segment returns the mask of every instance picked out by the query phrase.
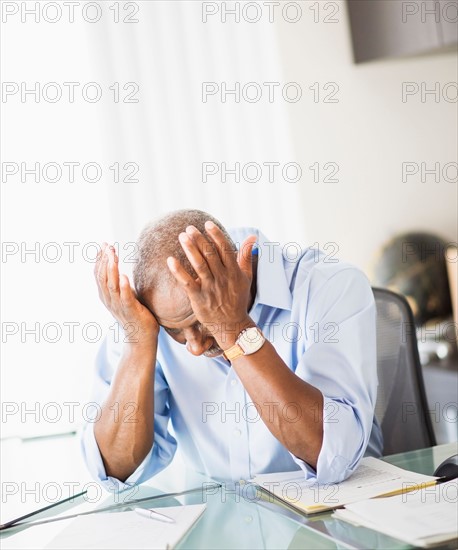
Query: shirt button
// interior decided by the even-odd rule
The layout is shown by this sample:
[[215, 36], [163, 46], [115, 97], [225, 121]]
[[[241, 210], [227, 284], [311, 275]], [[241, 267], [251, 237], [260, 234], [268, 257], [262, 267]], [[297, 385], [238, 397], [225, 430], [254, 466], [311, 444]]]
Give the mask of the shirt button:
[[234, 435], [235, 436], [240, 437], [241, 435], [241, 430], [239, 429], [234, 429], [233, 433]]
[[251, 523], [253, 519], [252, 516], [248, 515], [246, 516], [245, 517], [245, 522], [247, 523]]
[[232, 379], [230, 383], [231, 386], [236, 386], [237, 384], [237, 380], [233, 379]]

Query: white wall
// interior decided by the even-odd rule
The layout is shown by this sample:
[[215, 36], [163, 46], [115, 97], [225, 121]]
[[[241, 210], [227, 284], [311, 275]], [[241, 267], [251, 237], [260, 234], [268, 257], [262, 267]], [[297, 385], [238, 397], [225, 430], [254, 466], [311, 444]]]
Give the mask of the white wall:
[[[113, 2], [92, 2], [100, 11], [100, 20], [93, 22], [95, 7], [85, 17], [84, 2], [75, 7], [74, 22], [70, 21], [66, 8], [53, 24], [43, 18], [44, 3], [22, 2], [2, 26], [2, 80], [31, 89], [55, 81], [65, 93], [57, 102], [28, 94], [23, 101], [20, 93], [12, 94], [0, 106], [2, 113], [2, 162], [33, 167], [37, 164], [78, 162], [81, 166], [73, 183], [65, 170], [61, 179], [53, 183], [40, 176], [37, 183], [32, 175], [15, 174], [1, 181], [2, 238], [10, 253], [2, 257], [2, 363], [0, 390], [3, 403], [2, 437], [66, 431], [82, 424], [93, 410], [86, 411], [92, 385], [94, 356], [113, 320], [99, 300], [93, 275], [94, 246], [84, 254], [87, 243], [107, 241], [120, 243], [121, 270], [128, 273], [133, 265], [126, 259], [134, 249], [122, 247], [135, 241], [142, 226], [153, 217], [176, 208], [193, 207], [210, 211], [229, 225], [253, 224], [267, 229], [274, 239], [282, 239], [291, 219], [294, 234], [302, 232], [298, 203], [285, 194], [282, 182], [252, 184], [202, 180], [202, 162], [290, 161], [292, 156], [285, 105], [264, 103], [201, 102], [202, 81], [282, 80], [274, 29], [270, 24], [257, 26], [203, 22], [201, 2], [139, 1], [138, 23], [122, 23], [131, 9], [130, 2], [120, 2], [121, 22], [114, 22]], [[138, 181], [114, 181], [113, 163], [135, 162], [139, 167]], [[101, 166], [101, 179], [93, 184], [81, 175], [81, 167], [91, 161]], [[81, 91], [87, 82], [97, 82], [103, 92], [99, 102], [86, 101]], [[139, 88], [137, 104], [121, 101], [132, 89], [122, 90], [125, 82], [135, 82]], [[78, 82], [74, 101], [70, 101], [64, 82]], [[121, 100], [115, 102], [110, 86], [120, 82]], [[74, 259], [66, 243], [77, 243]], [[83, 331], [89, 322], [101, 331]], [[56, 17], [51, 2], [47, 18]], [[74, 413], [65, 403], [77, 403]], [[62, 256], [53, 262], [55, 252]], [[36, 248], [37, 254], [24, 253]]]
[[[339, 2], [338, 23], [315, 23], [311, 3], [304, 2], [302, 19], [293, 25], [280, 17], [276, 20], [279, 44], [285, 80], [299, 82], [306, 95], [300, 102], [288, 105], [291, 129], [298, 162], [306, 168], [316, 162], [334, 161], [340, 165], [339, 183], [329, 184], [304, 182], [300, 192], [306, 227], [305, 240], [322, 244], [330, 241], [338, 243], [340, 256], [365, 269], [373, 258], [374, 252], [385, 240], [402, 231], [420, 229], [434, 232], [451, 241], [457, 241], [457, 184], [443, 179], [436, 183], [432, 174], [422, 183], [419, 174], [402, 182], [402, 162], [423, 162], [431, 169], [436, 161], [443, 165], [457, 160], [457, 102], [437, 101], [432, 95], [426, 96], [426, 102], [422, 102], [420, 93], [402, 103], [402, 82], [427, 83], [428, 88], [457, 81], [457, 52], [400, 59], [389, 59], [358, 65], [353, 64], [349, 23], [344, 2]], [[307, 88], [314, 83], [336, 82], [340, 89], [338, 96], [339, 102], [334, 104], [314, 103], [312, 91]], [[448, 179], [456, 178], [456, 170], [449, 169]], [[453, 87], [448, 87], [449, 98], [453, 98]], [[327, 14], [322, 10], [320, 20]]]
[[[100, 103], [87, 103], [78, 94], [76, 102], [21, 101], [17, 95], [2, 104], [2, 162], [33, 163], [98, 162], [104, 169], [102, 180], [93, 184], [84, 180], [35, 183], [30, 175], [23, 184], [18, 175], [2, 183], [2, 240], [28, 249], [56, 241], [64, 254], [58, 262], [49, 261], [43, 253], [22, 258], [20, 252], [2, 259], [2, 323], [19, 330], [3, 340], [1, 382], [2, 400], [21, 406], [2, 423], [2, 436], [64, 430], [83, 421], [81, 410], [89, 398], [93, 357], [100, 343], [86, 339], [81, 329], [88, 323], [98, 323], [105, 334], [113, 322], [98, 299], [92, 273], [93, 263], [81, 253], [85, 243], [107, 240], [123, 243], [134, 240], [143, 224], [152, 217], [176, 207], [195, 207], [209, 210], [229, 225], [258, 224], [272, 240], [295, 240], [308, 244], [336, 242], [340, 256], [364, 267], [376, 248], [390, 235], [409, 228], [430, 229], [456, 241], [456, 183], [401, 182], [401, 162], [410, 160], [445, 163], [456, 159], [456, 103], [401, 101], [401, 80], [445, 83], [456, 79], [456, 53], [354, 66], [344, 3], [340, 3], [339, 23], [314, 23], [313, 2], [302, 2], [303, 16], [297, 24], [263, 18], [259, 23], [222, 21], [219, 14], [202, 23], [201, 2], [142, 2], [138, 25], [115, 24], [107, 3], [101, 2], [103, 17], [95, 24], [85, 22], [77, 11], [75, 24], [63, 19], [54, 24], [12, 16], [2, 27], [2, 80], [22, 82], [100, 82], [105, 92]], [[300, 162], [305, 175], [299, 183], [261, 181], [257, 183], [202, 183], [201, 166], [202, 162]], [[278, 98], [271, 105], [264, 96], [259, 103], [201, 101], [202, 81], [228, 82], [299, 82], [304, 96], [296, 105]], [[37, 402], [80, 402], [75, 421], [70, 421], [67, 408], [60, 422], [42, 422], [31, 414], [21, 417], [22, 406], [33, 410]], [[139, 82], [143, 100], [137, 104], [113, 103], [109, 87], [113, 82]], [[115, 162], [136, 161], [141, 168], [139, 183], [114, 183], [109, 167]], [[339, 183], [313, 183], [308, 165], [332, 161], [340, 164]], [[314, 103], [310, 84], [339, 83], [339, 104]], [[48, 322], [62, 326], [62, 337], [54, 343], [42, 336]], [[28, 329], [40, 325], [38, 340], [22, 331], [21, 322]], [[79, 323], [74, 341], [69, 337], [68, 323]], [[65, 242], [79, 243], [72, 261]]]
[[[109, 213], [105, 206], [107, 193], [116, 185], [110, 180], [108, 167], [119, 157], [101, 154], [104, 132], [97, 119], [100, 103], [82, 102], [81, 93], [75, 94], [75, 101], [49, 102], [29, 94], [22, 102], [20, 93], [4, 98], [1, 105], [2, 123], [1, 161], [5, 163], [25, 164], [31, 170], [39, 163], [38, 182], [29, 173], [21, 183], [21, 171], [10, 178], [4, 174], [1, 191], [2, 273], [1, 317], [2, 321], [1, 389], [2, 407], [1, 437], [24, 436], [71, 430], [84, 422], [83, 409], [88, 401], [93, 378], [92, 371], [93, 360], [104, 334], [113, 321], [99, 301], [92, 271], [95, 248], [88, 243], [111, 239]], [[78, 13], [74, 24], [62, 17], [57, 23], [35, 22], [32, 15], [23, 24], [19, 13], [2, 24], [2, 82], [25, 83], [28, 90], [52, 82], [80, 82], [79, 91], [86, 82], [101, 80], [91, 61], [93, 55], [84, 39], [87, 24]], [[63, 167], [65, 162], [80, 162], [72, 184], [64, 171], [59, 181], [50, 184], [43, 176], [42, 169], [48, 163], [56, 163]], [[81, 177], [81, 167], [89, 162], [97, 162], [104, 173], [100, 181], [92, 183]], [[85, 334], [84, 327], [88, 322], [100, 328], [100, 338], [94, 332]], [[77, 403], [73, 412], [64, 402]], [[34, 8], [35, 3], [27, 3], [28, 10]]]

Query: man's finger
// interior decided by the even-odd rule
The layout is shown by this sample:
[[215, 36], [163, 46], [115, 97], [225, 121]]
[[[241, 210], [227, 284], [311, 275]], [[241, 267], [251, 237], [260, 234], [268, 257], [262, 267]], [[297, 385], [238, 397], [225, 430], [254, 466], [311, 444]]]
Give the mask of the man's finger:
[[205, 228], [208, 234], [211, 239], [215, 244], [219, 253], [222, 263], [227, 267], [234, 267], [237, 263], [237, 252], [234, 248], [230, 242], [218, 226], [216, 226], [212, 221], [206, 221], [205, 224]]
[[102, 296], [102, 299], [107, 307], [111, 306], [110, 305], [110, 294], [107, 285], [107, 263], [108, 265], [107, 247], [105, 247], [101, 258], [97, 275], [97, 279], [99, 287], [99, 290]]
[[167, 257], [167, 265], [173, 276], [183, 289], [187, 292], [188, 296], [190, 296], [200, 290], [199, 284], [194, 280], [192, 276], [187, 273], [176, 258], [172, 257]]
[[124, 274], [119, 277], [119, 284], [121, 304], [123, 309], [128, 310], [132, 309], [136, 305], [137, 299], [130, 285], [129, 278]]
[[107, 258], [106, 253], [108, 245], [109, 244], [105, 244], [102, 248], [99, 259], [96, 266], [96, 274], [97, 280], [99, 283], [106, 280], [106, 264]]
[[248, 276], [251, 281], [252, 277], [252, 251], [257, 239], [256, 235], [251, 235], [244, 241], [238, 253], [237, 258], [237, 262], [241, 270]]
[[100, 249], [97, 253], [96, 257], [96, 261], [94, 267], [94, 274], [97, 281], [98, 279], [98, 274], [100, 267], [100, 263], [102, 259], [105, 247], [107, 246], [107, 242], [103, 242]]
[[223, 265], [220, 253], [216, 244], [209, 236], [202, 234], [198, 229], [191, 225], [186, 228], [186, 232], [191, 238], [207, 263], [212, 274], [215, 275], [223, 266]]
[[119, 278], [118, 259], [115, 252], [113, 247], [109, 247], [108, 251], [107, 279], [107, 286], [110, 294], [112, 298], [119, 297]]
[[[213, 280], [213, 273], [209, 264], [211, 260], [207, 254], [203, 255], [194, 241], [194, 234], [192, 232], [193, 238], [187, 233], [181, 233], [179, 236], [179, 240], [184, 252], [199, 278], [202, 280]], [[216, 255], [215, 250], [211, 254]]]

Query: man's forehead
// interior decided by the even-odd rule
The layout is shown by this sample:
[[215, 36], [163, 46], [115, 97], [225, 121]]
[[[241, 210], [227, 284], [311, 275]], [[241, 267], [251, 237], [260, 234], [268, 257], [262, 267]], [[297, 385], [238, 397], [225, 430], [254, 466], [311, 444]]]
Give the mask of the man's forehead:
[[152, 309], [155, 316], [160, 325], [172, 328], [181, 328], [186, 326], [195, 322], [195, 317], [189, 300], [185, 292], [175, 285], [169, 285], [159, 290], [153, 292], [152, 299]]

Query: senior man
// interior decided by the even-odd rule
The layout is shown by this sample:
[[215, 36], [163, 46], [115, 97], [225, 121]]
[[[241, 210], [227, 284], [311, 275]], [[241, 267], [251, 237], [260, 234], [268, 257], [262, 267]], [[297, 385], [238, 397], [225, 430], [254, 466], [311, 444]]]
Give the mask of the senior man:
[[[95, 269], [100, 298], [125, 331], [119, 339], [112, 330], [97, 355], [95, 401], [102, 404], [100, 419], [86, 425], [82, 441], [85, 458], [91, 473], [109, 488], [123, 489], [144, 481], [170, 464], [178, 443], [187, 463], [200, 473], [222, 480], [249, 479], [260, 473], [302, 469], [306, 478], [316, 477], [320, 483], [338, 482], [349, 476], [364, 455], [381, 456], [382, 436], [374, 415], [376, 388], [375, 305], [370, 285], [360, 270], [311, 248], [294, 252], [270, 241], [255, 228], [227, 231], [213, 216], [198, 210], [178, 210], [148, 225], [140, 235], [133, 291], [127, 277], [118, 273], [118, 259], [112, 246], [103, 245]], [[173, 426], [175, 437], [169, 432], [169, 420]]]

